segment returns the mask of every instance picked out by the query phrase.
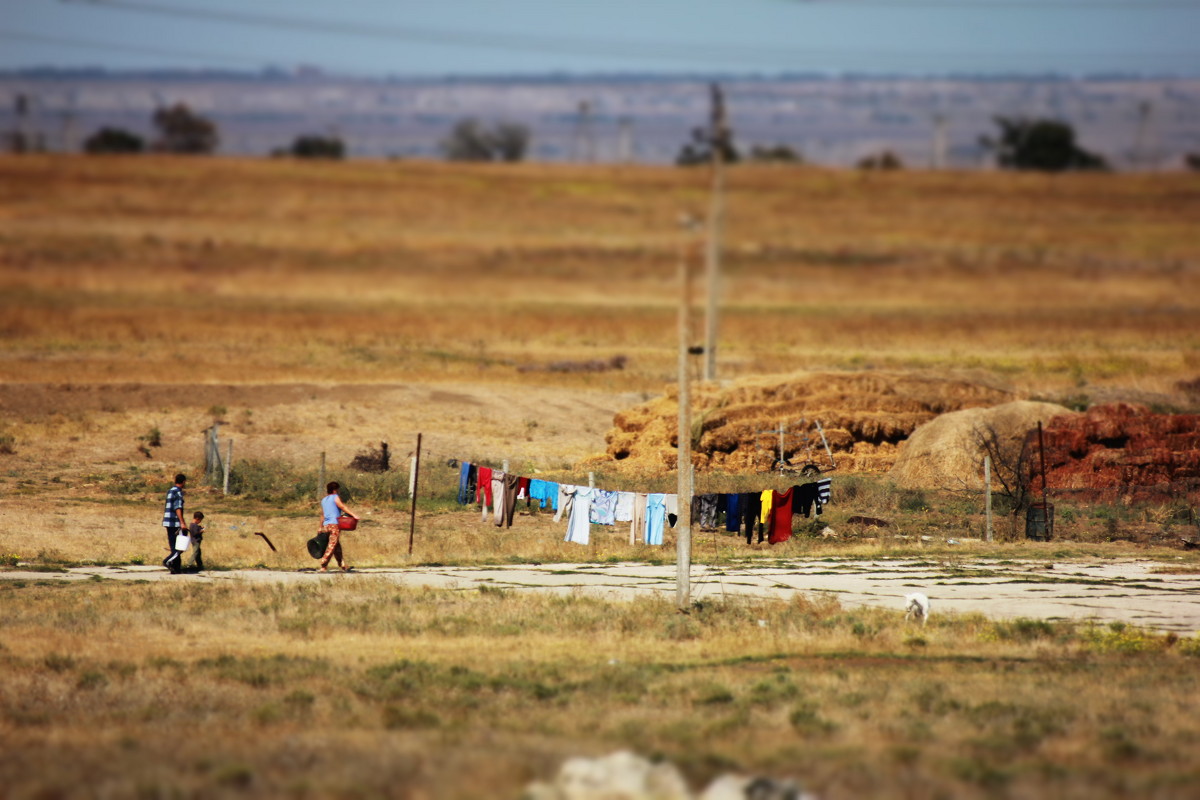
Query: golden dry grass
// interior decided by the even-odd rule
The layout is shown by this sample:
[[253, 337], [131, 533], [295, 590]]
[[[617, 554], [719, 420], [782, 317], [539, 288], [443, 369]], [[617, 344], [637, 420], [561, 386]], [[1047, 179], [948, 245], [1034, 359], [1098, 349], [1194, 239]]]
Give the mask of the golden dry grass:
[[[452, 455], [583, 481], [615, 413], [659, 394], [674, 377], [678, 212], [705, 208], [705, 175], [671, 168], [605, 168], [37, 156], [0, 159], [0, 552], [45, 567], [76, 561], [152, 563], [161, 556], [160, 499], [173, 472], [199, 464], [201, 430], [220, 417], [241, 461], [314, 486], [319, 452], [360, 497], [370, 522], [346, 544], [351, 564], [407, 564], [405, 502], [344, 467], [357, 451], [387, 439], [402, 462], [420, 430], [430, 459], [416, 561], [580, 558], [539, 518], [502, 534], [446, 502]], [[632, 746], [676, 760], [695, 784], [726, 767], [796, 775], [829, 797], [1189, 797], [1195, 789], [1195, 657], [1147, 633], [941, 620], [925, 634], [898, 627], [894, 614], [850, 611], [819, 601], [710, 608], [684, 617], [665, 604], [609, 605], [587, 600], [406, 592], [360, 581], [308, 588], [2, 584], [0, 782], [13, 797], [91, 796], [512, 797], [526, 781], [552, 773], [563, 756]], [[858, 174], [820, 170], [745, 168], [731, 172], [720, 365], [727, 378], [820, 369], [974, 370], [1024, 396], [1137, 396], [1180, 407], [1196, 402], [1175, 384], [1197, 376], [1200, 189], [1189, 175]], [[188, 504], [212, 514], [206, 557], [216, 565], [298, 568], [314, 505], [194, 490]], [[977, 506], [848, 478], [837, 514], [889, 513], [903, 535], [961, 536], [981, 530]], [[1174, 509], [1139, 522], [1128, 509], [1078, 510], [1067, 526], [1089, 545], [998, 545], [995, 553], [1106, 556], [1151, 553], [1136, 543], [1090, 544], [1189, 525]], [[840, 542], [794, 538], [791, 555], [895, 553], [899, 541], [847, 528]], [[559, 374], [536, 366], [624, 354], [630, 361], [621, 372]], [[663, 557], [605, 542], [589, 558]], [[252, 531], [262, 530], [287, 549], [272, 557]], [[136, 449], [152, 428], [162, 434], [149, 459]]]
[[829, 597], [780, 602], [718, 601], [679, 616], [664, 599], [615, 604], [578, 596], [406, 590], [362, 576], [296, 586], [232, 584], [118, 585], [105, 581], [41, 587], [0, 582], [3, 603], [0, 702], [0, 776], [10, 796], [231, 796], [456, 798], [517, 797], [524, 783], [551, 775], [564, 757], [630, 748], [676, 762], [697, 789], [719, 772], [735, 770], [796, 777], [826, 800], [856, 797], [1190, 797], [1199, 776], [1193, 755], [1197, 738], [1196, 639], [1179, 640], [1116, 626], [1100, 628], [1025, 620], [995, 624], [976, 617], [935, 618], [928, 627], [905, 625], [897, 612], [843, 609]]
[[[607, 382], [617, 387], [656, 390], [673, 368], [675, 276], [682, 241], [674, 221], [680, 209], [703, 209], [705, 182], [696, 171], [660, 168], [470, 167], [414, 163], [301, 164], [227, 160], [9, 158], [0, 163], [4, 359], [0, 372], [7, 381], [164, 380], [181, 358], [205, 381], [512, 379], [518, 364], [625, 353], [631, 368]], [[864, 175], [816, 170], [747, 168], [731, 174], [721, 355], [725, 376], [806, 368], [884, 366], [989, 369], [1025, 388], [1051, 390], [1089, 382], [1163, 391], [1196, 372], [1197, 246], [1192, 230], [1200, 201], [1191, 176], [1049, 176], [962, 174]]]

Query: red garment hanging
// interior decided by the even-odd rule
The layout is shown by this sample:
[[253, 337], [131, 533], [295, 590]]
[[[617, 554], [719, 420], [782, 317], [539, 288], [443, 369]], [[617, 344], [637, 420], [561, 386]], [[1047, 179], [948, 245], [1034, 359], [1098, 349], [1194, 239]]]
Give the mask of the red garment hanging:
[[793, 487], [782, 493], [773, 490], [772, 497], [772, 507], [770, 513], [768, 542], [774, 544], [786, 541], [791, 537], [792, 529], [792, 503]]
[[492, 474], [493, 470], [489, 467], [478, 466], [478, 470], [476, 500], [477, 503], [481, 503], [487, 507], [493, 507]]

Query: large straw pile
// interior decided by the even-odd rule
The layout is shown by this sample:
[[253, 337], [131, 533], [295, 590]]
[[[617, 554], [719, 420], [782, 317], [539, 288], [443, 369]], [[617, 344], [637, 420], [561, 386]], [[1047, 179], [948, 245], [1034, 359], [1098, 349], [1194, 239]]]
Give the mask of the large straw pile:
[[1029, 401], [1015, 401], [992, 407], [964, 409], [939, 416], [916, 429], [903, 445], [889, 475], [900, 487], [935, 489], [978, 489], [982, 487], [985, 444], [990, 443], [991, 455], [1003, 462], [994, 465], [995, 471], [1008, 470], [1011, 474], [1015, 468], [1028, 432], [1037, 428], [1037, 423], [1073, 413], [1058, 404]]
[[[888, 372], [835, 373], [829, 372], [742, 380], [729, 387], [698, 386], [692, 389], [693, 449], [696, 468], [735, 471], [768, 471], [778, 453], [778, 435], [773, 433], [781, 423], [785, 425], [785, 457], [797, 467], [810, 460], [828, 468], [829, 461], [813, 422], [821, 422], [840, 472], [882, 472], [892, 467], [898, 447], [917, 427], [943, 413], [1011, 401], [1012, 392], [964, 378]], [[675, 468], [678, 394], [671, 393], [617, 414], [607, 438], [609, 456], [627, 469], [651, 472]]]

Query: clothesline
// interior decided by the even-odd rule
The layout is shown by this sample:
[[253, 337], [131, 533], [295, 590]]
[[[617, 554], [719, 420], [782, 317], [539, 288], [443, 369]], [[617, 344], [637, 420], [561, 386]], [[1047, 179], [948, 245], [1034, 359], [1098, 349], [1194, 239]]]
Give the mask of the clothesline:
[[[585, 486], [531, 478], [463, 460], [460, 464], [458, 503], [465, 505], [473, 502], [481, 507], [481, 519], [485, 521], [491, 516], [496, 526], [511, 527], [517, 501], [524, 498], [529, 505], [536, 499], [541, 509], [550, 503], [555, 511], [554, 521], [559, 523], [565, 514], [568, 519], [565, 541], [589, 544], [591, 524], [614, 525], [618, 522], [630, 522], [630, 544], [640, 540], [649, 545], [663, 545], [663, 529], [671, 516], [678, 517], [678, 498], [677, 494], [603, 490], [591, 484]], [[779, 543], [790, 538], [794, 514], [800, 513], [807, 518], [813, 510], [818, 516], [830, 501], [831, 479], [825, 479], [793, 486], [784, 492], [769, 489], [758, 492], [696, 494], [692, 499], [693, 518], [698, 520], [702, 529], [716, 529], [724, 516], [725, 529], [730, 532], [743, 531], [749, 544], [757, 532], [759, 542]]]

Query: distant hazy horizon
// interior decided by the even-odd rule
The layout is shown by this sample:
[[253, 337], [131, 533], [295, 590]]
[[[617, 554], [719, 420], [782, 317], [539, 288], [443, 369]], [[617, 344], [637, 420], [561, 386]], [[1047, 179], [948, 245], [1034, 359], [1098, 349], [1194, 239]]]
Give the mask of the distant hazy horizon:
[[794, 74], [891, 74], [909, 76], [1052, 74], [1068, 76], [1104, 74], [1200, 76], [1200, 49], [1194, 39], [1200, 27], [1200, 0], [740, 0], [609, 0], [604, 4], [545, 0], [456, 0], [444, 3], [398, 3], [393, 0], [347, 0], [338, 4], [301, 0], [0, 0], [0, 70], [39, 68], [127, 70], [193, 69], [298, 71], [309, 67], [332, 75], [405, 78], [504, 75], [724, 74], [776, 76]]
[[[85, 137], [104, 126], [117, 126], [152, 140], [154, 109], [181, 102], [219, 124], [221, 154], [263, 156], [287, 146], [297, 135], [333, 135], [344, 141], [348, 157], [441, 159], [441, 142], [462, 118], [520, 123], [533, 133], [528, 159], [543, 162], [672, 163], [697, 126], [706, 124], [710, 110], [709, 82], [698, 76], [627, 78], [514, 78], [383, 80], [320, 76], [256, 78], [250, 75], [84, 74], [0, 75], [0, 97], [26, 96], [27, 116], [18, 119], [12, 103], [0, 103], [0, 132], [22, 130], [35, 134], [45, 150], [77, 153]], [[843, 167], [888, 149], [908, 166], [974, 169], [990, 166], [989, 152], [979, 138], [996, 133], [995, 117], [1050, 117], [1072, 123], [1082, 146], [1101, 155], [1116, 168], [1142, 170], [1178, 169], [1200, 141], [1200, 79], [930, 79], [866, 78], [721, 79], [728, 112], [740, 152], [783, 145], [811, 163]]]

